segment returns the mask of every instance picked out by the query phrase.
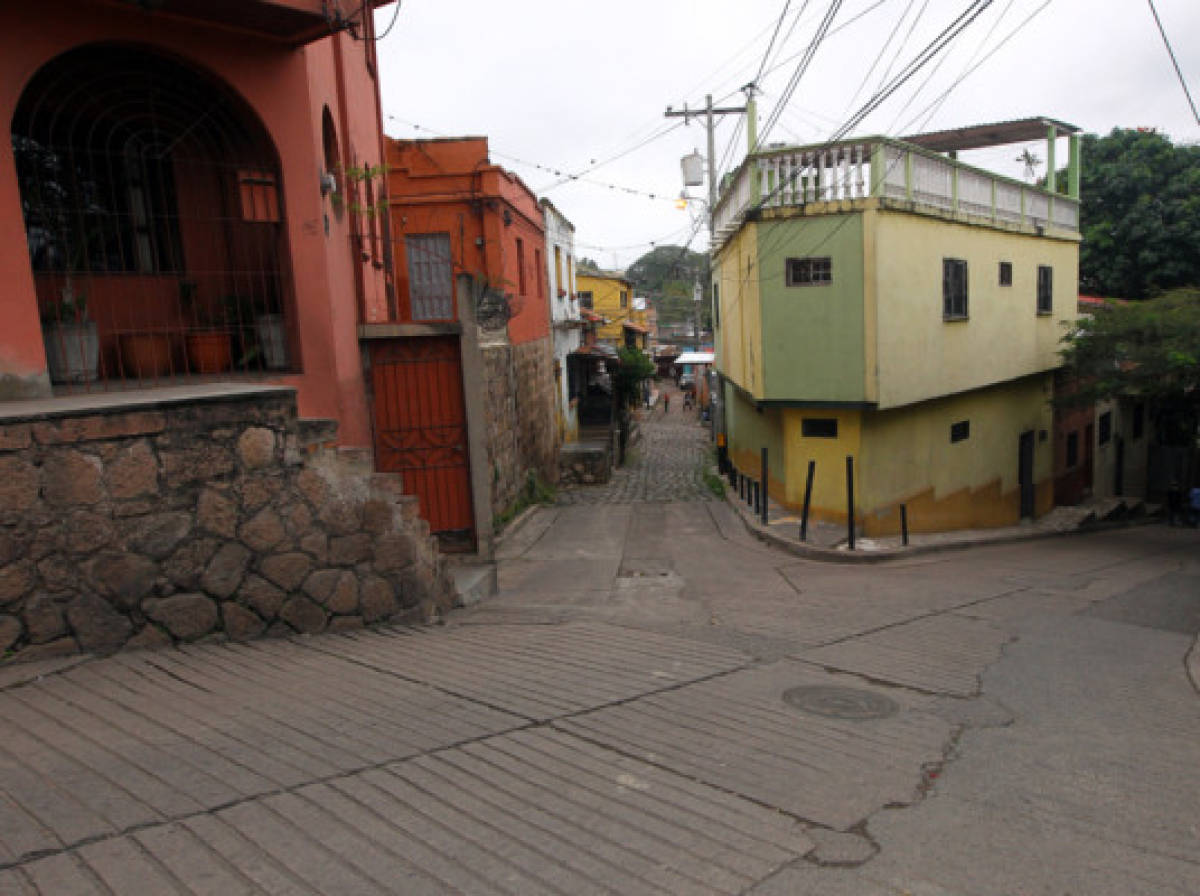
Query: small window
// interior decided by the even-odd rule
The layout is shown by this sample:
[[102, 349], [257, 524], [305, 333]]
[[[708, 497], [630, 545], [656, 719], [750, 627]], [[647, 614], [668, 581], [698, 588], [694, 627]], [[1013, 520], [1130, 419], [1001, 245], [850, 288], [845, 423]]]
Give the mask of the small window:
[[593, 309], [593, 295], [592, 291], [579, 291], [577, 295], [579, 303], [581, 308], [590, 310]]
[[1144, 435], [1145, 409], [1144, 404], [1140, 402], [1134, 405], [1132, 416], [1132, 439], [1138, 439]]
[[713, 321], [714, 327], [720, 327], [720, 307], [719, 284], [715, 282], [712, 285], [713, 317]]
[[542, 272], [542, 254], [540, 249], [534, 248], [534, 269], [536, 284], [536, 290], [538, 298], [544, 298], [544, 284]]
[[999, 264], [999, 286], [1012, 286], [1012, 281], [1013, 267], [1011, 262], [1001, 261]]
[[1106, 444], [1111, 440], [1112, 416], [1111, 412], [1105, 412], [1099, 417], [1098, 426], [1098, 443], [1102, 445]]
[[558, 292], [558, 298], [564, 298], [566, 294], [566, 284], [563, 278], [562, 257], [560, 246], [554, 246], [554, 260], [555, 266], [554, 270], [555, 276], [555, 281], [554, 285]]
[[968, 269], [966, 260], [948, 258], [943, 260], [943, 317], [947, 320], [959, 320], [968, 318]]
[[1066, 444], [1066, 468], [1074, 468], [1078, 462], [1078, 457], [1079, 435], [1077, 430], [1068, 434]]
[[261, 170], [240, 170], [237, 175], [242, 209], [242, 220], [253, 222], [280, 222], [279, 202], [276, 178], [272, 172]]
[[624, 290], [621, 290], [619, 296], [619, 304], [620, 308], [628, 308], [628, 291]]
[[963, 441], [969, 438], [970, 432], [969, 421], [964, 420], [952, 424], [950, 428], [950, 441], [953, 443]]
[[808, 438], [831, 438], [836, 439], [838, 435], [838, 422], [836, 418], [802, 418], [802, 436]]
[[786, 260], [785, 279], [787, 286], [802, 286], [825, 285], [832, 283], [832, 272], [831, 257], [808, 257], [804, 258], [790, 258]]
[[1038, 267], [1037, 288], [1037, 314], [1052, 314], [1053, 272], [1052, 267], [1043, 265]]
[[516, 238], [516, 255], [518, 271], [518, 289], [519, 295], [525, 295], [527, 290], [524, 249], [524, 241], [520, 238]]

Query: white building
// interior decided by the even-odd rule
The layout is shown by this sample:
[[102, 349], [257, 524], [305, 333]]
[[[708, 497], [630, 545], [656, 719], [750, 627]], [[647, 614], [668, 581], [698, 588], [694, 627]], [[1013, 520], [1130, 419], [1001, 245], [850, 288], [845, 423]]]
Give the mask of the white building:
[[576, 292], [576, 263], [574, 243], [574, 226], [549, 200], [542, 198], [540, 202], [545, 218], [546, 259], [548, 274], [557, 394], [557, 411], [560, 436], [564, 442], [577, 441], [579, 425], [577, 407], [578, 391], [583, 387], [576, 376], [572, 376], [570, 355], [580, 347], [582, 340], [583, 324]]

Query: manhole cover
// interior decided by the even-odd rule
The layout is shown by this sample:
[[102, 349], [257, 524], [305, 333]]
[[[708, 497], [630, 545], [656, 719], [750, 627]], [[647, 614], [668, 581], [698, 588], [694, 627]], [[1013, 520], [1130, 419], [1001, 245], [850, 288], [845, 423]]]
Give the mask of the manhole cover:
[[899, 711], [899, 704], [884, 695], [875, 692], [839, 686], [815, 685], [790, 688], [783, 693], [783, 700], [792, 707], [811, 713], [827, 717], [850, 720], [866, 720], [890, 717]]

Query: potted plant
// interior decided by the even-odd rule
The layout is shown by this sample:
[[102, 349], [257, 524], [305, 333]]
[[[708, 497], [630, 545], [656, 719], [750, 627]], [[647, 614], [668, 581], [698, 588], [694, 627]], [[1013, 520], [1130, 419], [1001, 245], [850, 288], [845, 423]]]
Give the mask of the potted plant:
[[285, 370], [289, 365], [287, 332], [285, 318], [275, 301], [256, 302], [252, 297], [236, 294], [231, 294], [224, 297], [227, 318], [239, 330], [241, 347], [238, 363], [241, 368], [256, 367], [271, 370]]
[[228, 327], [221, 326], [211, 306], [196, 300], [197, 284], [190, 280], [180, 280], [179, 285], [180, 304], [192, 326], [186, 331], [185, 344], [189, 369], [194, 373], [211, 374], [228, 370], [232, 364], [232, 351], [231, 336]]
[[43, 309], [43, 335], [49, 375], [53, 383], [77, 383], [92, 382], [98, 379], [99, 355], [99, 342], [96, 322], [87, 315], [86, 293], [75, 291], [73, 281], [68, 276], [57, 301]]

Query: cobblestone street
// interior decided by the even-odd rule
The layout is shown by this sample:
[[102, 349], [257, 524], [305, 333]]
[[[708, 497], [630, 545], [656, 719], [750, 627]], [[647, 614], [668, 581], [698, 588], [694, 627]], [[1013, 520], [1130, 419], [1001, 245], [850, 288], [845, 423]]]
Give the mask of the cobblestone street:
[[663, 396], [669, 396], [669, 409], [665, 411], [662, 396], [652, 409], [643, 412], [638, 425], [640, 435], [630, 448], [626, 464], [615, 469], [608, 483], [597, 485], [577, 485], [561, 489], [556, 502], [561, 505], [693, 501], [714, 500], [714, 495], [704, 482], [703, 473], [711, 448], [707, 426], [701, 423], [697, 411], [682, 409], [682, 395], [671, 383], [664, 381], [660, 386]]

